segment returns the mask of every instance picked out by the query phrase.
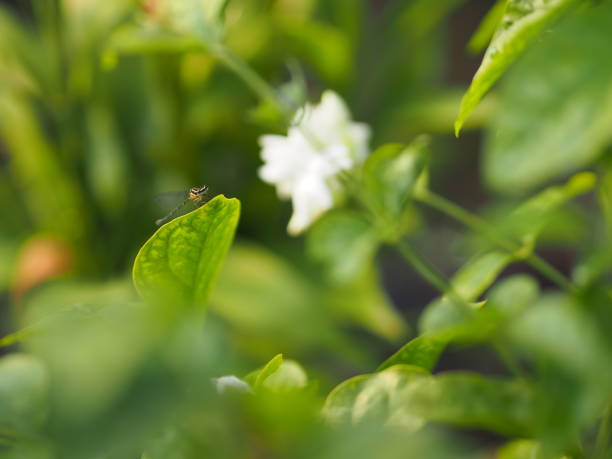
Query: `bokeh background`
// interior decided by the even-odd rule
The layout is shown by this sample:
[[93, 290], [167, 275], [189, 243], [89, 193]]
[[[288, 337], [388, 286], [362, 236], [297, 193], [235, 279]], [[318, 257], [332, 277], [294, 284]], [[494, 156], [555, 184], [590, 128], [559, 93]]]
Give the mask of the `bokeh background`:
[[[0, 4], [0, 331], [7, 336], [42, 310], [136, 298], [129, 274], [138, 249], [156, 229], [155, 220], [164, 214], [153, 199], [157, 194], [207, 184], [212, 193], [239, 198], [243, 205], [237, 238], [214, 292], [206, 325], [225, 351], [216, 356], [218, 373], [243, 374], [281, 352], [301, 362], [326, 392], [344, 378], [371, 370], [415, 333], [418, 314], [438, 293], [424, 283], [394, 251], [383, 249], [369, 275], [349, 285], [337, 285], [310, 255], [304, 238], [286, 235], [291, 204], [279, 201], [273, 188], [259, 180], [259, 135], [282, 132], [282, 126], [235, 75], [204, 50], [188, 42], [170, 42], [160, 38], [144, 40], [134, 30], [148, 19], [155, 2], [73, 0], [51, 1], [3, 0]], [[472, 37], [494, 2], [485, 0], [230, 0], [225, 11], [225, 44], [275, 87], [288, 83], [296, 71], [304, 76], [307, 98], [316, 101], [324, 89], [335, 89], [347, 102], [355, 119], [372, 127], [371, 148], [387, 142], [408, 142], [421, 133], [432, 135], [430, 188], [472, 211], [494, 217], [542, 184], [505, 188], [483, 180], [483, 138], [495, 136], [495, 121], [509, 100], [495, 90], [476, 110], [458, 139], [452, 130], [462, 96], [479, 64], [487, 42]], [[459, 225], [432, 211], [416, 207], [411, 241], [444, 274], [451, 276], [479, 243]], [[592, 201], [585, 197], [580, 208], [565, 208], [543, 234], [540, 253], [565, 274], [594, 235]], [[455, 347], [446, 352], [438, 369], [476, 369], [487, 374], [506, 374], [496, 357], [486, 347]], [[504, 273], [529, 272], [546, 288], [550, 284], [523, 264], [515, 264]], [[509, 95], [518, 84], [510, 79], [501, 83]]]

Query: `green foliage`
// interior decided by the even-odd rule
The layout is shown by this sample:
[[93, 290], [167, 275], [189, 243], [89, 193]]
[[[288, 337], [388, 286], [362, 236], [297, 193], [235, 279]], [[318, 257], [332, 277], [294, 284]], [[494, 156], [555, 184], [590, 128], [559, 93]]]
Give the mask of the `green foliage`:
[[363, 173], [364, 192], [368, 195], [376, 212], [388, 221], [401, 220], [407, 204], [418, 185], [418, 181], [427, 164], [427, 138], [420, 137], [407, 146], [396, 144], [390, 144], [379, 148], [370, 155], [364, 164]]
[[[502, 0], [493, 3], [467, 46], [469, 52], [488, 50], [462, 101], [460, 87], [447, 84], [464, 73], [461, 60], [448, 54], [458, 26], [474, 18], [479, 8], [461, 0], [376, 2], [347, 0], [156, 0], [59, 0], [0, 7], [0, 258], [0, 345], [6, 354], [0, 358], [0, 456], [15, 459], [193, 459], [203, 457], [342, 458], [603, 458], [611, 456], [612, 344], [612, 206], [610, 1]], [[277, 169], [260, 172], [283, 175], [277, 190], [295, 209], [305, 204], [314, 221], [303, 240], [285, 235], [286, 209], [258, 177], [261, 135], [289, 136]], [[155, 229], [154, 194], [207, 184], [212, 198], [196, 210]], [[472, 141], [455, 142], [451, 126], [460, 103], [455, 133], [466, 127], [486, 130], [480, 167], [486, 187], [473, 182]], [[341, 105], [315, 115], [306, 129], [302, 121], [312, 114], [298, 110], [311, 98], [331, 89], [341, 95], [359, 128], [349, 123]], [[355, 145], [368, 129], [372, 138], [362, 157]], [[480, 101], [506, 72], [498, 92]], [[493, 444], [471, 430], [496, 433]]]
[[492, 40], [487, 49], [482, 62], [472, 81], [470, 87], [462, 100], [455, 126], [455, 132], [458, 136], [463, 124], [485, 94], [491, 87], [506, 71], [510, 66], [541, 33], [549, 24], [578, 2], [574, 0], [557, 0], [545, 2], [538, 0], [508, 0], [503, 16]]
[[386, 360], [377, 368], [379, 372], [395, 365], [411, 365], [422, 368], [428, 371], [432, 370], [437, 362], [440, 355], [443, 351], [446, 345], [446, 341], [424, 334], [406, 343], [395, 353]]
[[570, 16], [555, 28], [520, 61], [504, 83], [501, 92], [500, 108], [489, 129], [485, 150], [484, 173], [486, 182], [495, 190], [507, 193], [525, 193], [551, 180], [588, 165], [602, 153], [610, 140], [609, 126], [612, 119], [612, 91], [610, 83], [612, 72], [606, 40], [612, 23], [612, 8], [607, 1], [583, 9]]
[[197, 210], [164, 225], [143, 246], [137, 256], [134, 264], [133, 277], [136, 288], [143, 297], [157, 301], [172, 298], [180, 303], [204, 309], [217, 273], [233, 239], [238, 220], [240, 205], [238, 200], [218, 196]]

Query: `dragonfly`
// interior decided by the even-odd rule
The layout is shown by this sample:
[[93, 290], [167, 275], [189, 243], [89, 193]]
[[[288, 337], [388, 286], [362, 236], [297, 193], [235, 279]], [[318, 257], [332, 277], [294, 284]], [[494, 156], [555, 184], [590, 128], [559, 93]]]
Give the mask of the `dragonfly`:
[[206, 202], [206, 196], [209, 189], [208, 185], [204, 185], [199, 187], [193, 187], [186, 191], [163, 193], [156, 198], [157, 201], [165, 200], [169, 199], [175, 202], [179, 201], [179, 204], [174, 207], [167, 215], [155, 221], [156, 225], [161, 225], [175, 218], [198, 208]]

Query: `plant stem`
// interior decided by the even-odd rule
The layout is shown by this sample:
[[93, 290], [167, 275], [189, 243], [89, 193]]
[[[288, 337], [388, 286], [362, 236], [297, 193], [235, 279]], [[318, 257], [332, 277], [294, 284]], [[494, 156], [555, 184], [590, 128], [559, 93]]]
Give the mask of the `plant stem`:
[[[414, 250], [410, 244], [402, 240], [398, 240], [395, 244], [398, 250], [402, 255], [421, 277], [426, 280], [429, 284], [444, 294], [447, 294], [454, 299], [458, 299], [458, 295], [454, 293], [453, 289], [449, 282], [424, 258]], [[466, 303], [461, 298], [460, 303]]]
[[[484, 235], [501, 248], [512, 253], [519, 253], [524, 250], [523, 246], [501, 234], [496, 228], [485, 220], [469, 212], [448, 200], [434, 193], [428, 191], [424, 191], [419, 194], [416, 199], [432, 207], [462, 223], [469, 228]], [[523, 256], [526, 262], [543, 275], [560, 287], [571, 292], [576, 292], [576, 287], [563, 274], [545, 260], [534, 253], [529, 253]]]
[[208, 49], [216, 58], [243, 80], [248, 87], [262, 100], [271, 104], [286, 116], [288, 115], [283, 105], [279, 100], [274, 89], [243, 60], [222, 44], [218, 43], [209, 46]]

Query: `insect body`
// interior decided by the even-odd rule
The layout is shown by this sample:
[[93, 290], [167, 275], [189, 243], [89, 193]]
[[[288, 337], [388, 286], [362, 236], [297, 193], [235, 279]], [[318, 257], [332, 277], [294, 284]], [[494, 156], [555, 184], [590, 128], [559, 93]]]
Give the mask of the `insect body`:
[[[193, 187], [189, 189], [185, 197], [185, 192], [179, 192], [179, 198], [183, 200], [164, 217], [155, 221], [156, 225], [160, 225], [169, 221], [187, 211], [193, 210], [201, 206], [207, 201], [205, 199], [209, 188], [206, 184], [200, 187]], [[170, 195], [176, 195], [176, 193], [167, 193]]]

